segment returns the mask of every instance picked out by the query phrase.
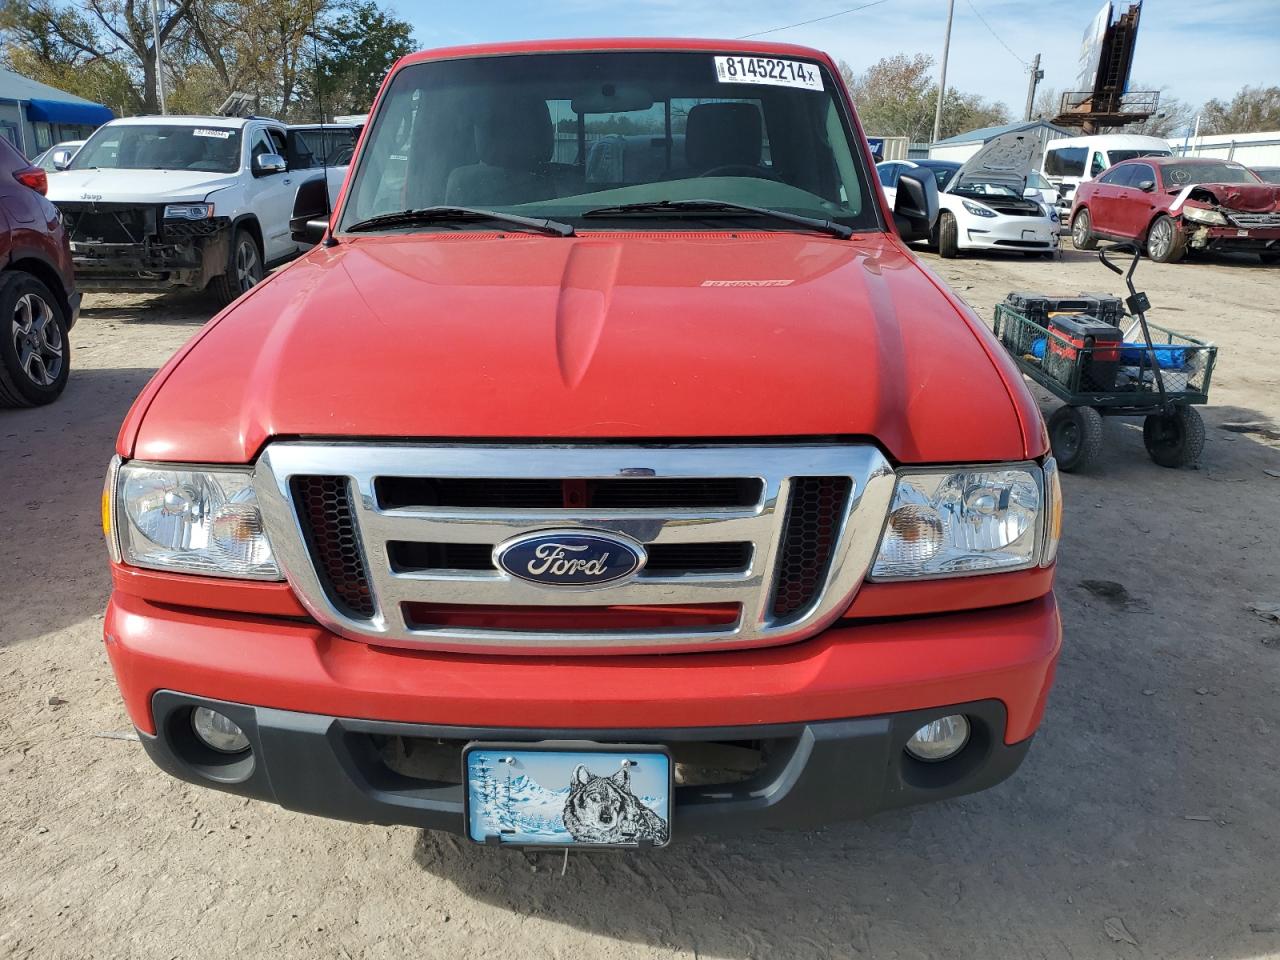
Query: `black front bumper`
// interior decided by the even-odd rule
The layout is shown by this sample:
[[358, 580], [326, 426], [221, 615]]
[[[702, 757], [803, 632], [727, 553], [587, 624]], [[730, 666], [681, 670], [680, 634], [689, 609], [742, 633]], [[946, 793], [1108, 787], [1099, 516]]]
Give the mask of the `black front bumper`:
[[[878, 811], [957, 796], [991, 787], [1013, 774], [1026, 755], [1032, 739], [1005, 745], [1005, 708], [999, 701], [984, 701], [874, 717], [755, 727], [618, 730], [543, 730], [453, 727], [357, 720], [226, 703], [161, 690], [152, 700], [158, 735], [140, 734], [145, 749], [158, 766], [182, 780], [280, 804], [287, 809], [353, 822], [409, 825], [461, 834], [465, 831], [462, 784], [409, 777], [390, 769], [375, 745], [379, 738], [403, 737], [454, 742], [563, 740], [670, 745], [732, 741], [767, 741], [773, 745], [767, 763], [747, 780], [727, 785], [677, 787], [673, 819], [674, 835], [772, 828], [805, 828], [868, 816]], [[970, 741], [956, 757], [940, 763], [923, 764], [904, 753], [905, 741], [926, 722], [950, 713], [965, 713], [973, 727]], [[251, 742], [250, 754], [229, 758], [202, 746], [191, 731], [190, 711], [195, 705], [208, 705], [232, 718]]]

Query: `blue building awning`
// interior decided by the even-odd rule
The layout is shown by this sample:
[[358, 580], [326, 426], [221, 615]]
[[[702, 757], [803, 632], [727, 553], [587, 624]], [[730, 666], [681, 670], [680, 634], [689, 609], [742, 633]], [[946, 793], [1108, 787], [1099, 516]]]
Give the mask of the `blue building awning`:
[[115, 115], [108, 107], [90, 103], [71, 102], [43, 99], [32, 99], [27, 102], [28, 120], [75, 125], [99, 126], [113, 119]]

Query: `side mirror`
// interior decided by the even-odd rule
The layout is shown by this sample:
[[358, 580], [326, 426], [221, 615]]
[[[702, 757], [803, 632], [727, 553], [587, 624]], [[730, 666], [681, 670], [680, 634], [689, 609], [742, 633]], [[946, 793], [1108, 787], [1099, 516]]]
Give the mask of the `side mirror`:
[[1137, 183], [1137, 188], [1144, 192], [1149, 192], [1153, 191], [1155, 186], [1154, 181], [1150, 180], [1144, 180]]
[[315, 244], [322, 240], [328, 229], [330, 211], [327, 180], [322, 176], [308, 180], [300, 185], [296, 193], [290, 225], [291, 236], [294, 241]]
[[936, 181], [932, 173], [921, 174], [908, 170], [901, 173], [897, 184], [894, 208], [894, 223], [904, 242], [910, 242], [927, 239], [931, 236], [939, 214], [939, 201]]
[[258, 154], [252, 160], [252, 172], [255, 177], [267, 176], [286, 172], [288, 168], [286, 159], [281, 155], [272, 153]]
[[66, 170], [69, 166], [72, 159], [72, 151], [64, 148], [54, 151], [51, 155], [51, 162], [55, 170], [60, 171]]

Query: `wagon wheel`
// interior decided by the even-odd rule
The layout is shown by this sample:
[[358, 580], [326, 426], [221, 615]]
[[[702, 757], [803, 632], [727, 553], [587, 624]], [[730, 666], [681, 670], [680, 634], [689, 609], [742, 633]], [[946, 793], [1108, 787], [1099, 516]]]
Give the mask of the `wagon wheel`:
[[1152, 414], [1146, 417], [1143, 426], [1143, 440], [1149, 455], [1156, 464], [1171, 468], [1193, 465], [1199, 461], [1205, 442], [1205, 432], [1202, 418], [1194, 408], [1187, 406], [1179, 406], [1170, 414]]
[[1095, 408], [1084, 406], [1062, 406], [1049, 418], [1048, 427], [1052, 449], [1059, 468], [1065, 472], [1077, 472], [1088, 468], [1100, 453], [1102, 442], [1102, 417]]

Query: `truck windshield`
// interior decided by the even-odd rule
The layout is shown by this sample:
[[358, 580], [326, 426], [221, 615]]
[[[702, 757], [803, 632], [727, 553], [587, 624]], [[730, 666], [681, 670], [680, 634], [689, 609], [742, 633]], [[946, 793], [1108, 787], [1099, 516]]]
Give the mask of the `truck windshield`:
[[[427, 61], [398, 70], [383, 98], [357, 162], [340, 222], [342, 229], [380, 215], [444, 205], [499, 211], [589, 227], [650, 228], [658, 221], [704, 220], [700, 227], [742, 228], [732, 211], [672, 206], [619, 211], [613, 223], [587, 211], [694, 199], [751, 205], [865, 229], [878, 227], [865, 167], [832, 76], [818, 63], [801, 59], [690, 52], [553, 53]], [[458, 221], [398, 225], [387, 230], [460, 229]], [[805, 229], [773, 220], [768, 228]]]
[[240, 167], [240, 130], [214, 126], [196, 126], [122, 124], [103, 126], [91, 137], [75, 156], [70, 169], [112, 169], [179, 170], [225, 173], [235, 173]]

